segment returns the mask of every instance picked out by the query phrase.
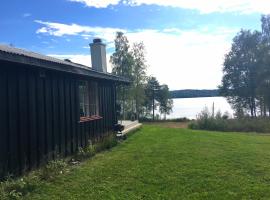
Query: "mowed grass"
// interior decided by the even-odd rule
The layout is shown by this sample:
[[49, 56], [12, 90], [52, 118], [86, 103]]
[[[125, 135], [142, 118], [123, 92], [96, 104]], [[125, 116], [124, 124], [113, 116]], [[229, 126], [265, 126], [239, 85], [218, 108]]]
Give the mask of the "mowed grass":
[[155, 200], [160, 199], [261, 199], [270, 199], [270, 136], [266, 135], [199, 131], [194, 131], [186, 129], [177, 129], [161, 127], [157, 127], [153, 125], [147, 125], [123, 143], [109, 151], [97, 155], [92, 159], [84, 163], [73, 170], [68, 174], [58, 178], [54, 181], [49, 183], [43, 183], [29, 196], [25, 199], [39, 199], [46, 200], [63, 199], [67, 200], [72, 199], [151, 199]]

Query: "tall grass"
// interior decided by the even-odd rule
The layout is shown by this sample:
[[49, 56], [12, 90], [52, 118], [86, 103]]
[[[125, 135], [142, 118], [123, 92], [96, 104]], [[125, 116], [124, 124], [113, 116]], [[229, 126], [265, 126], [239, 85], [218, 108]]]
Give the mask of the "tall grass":
[[178, 118], [168, 119], [157, 119], [153, 120], [152, 118], [142, 118], [138, 121], [143, 122], [188, 122], [191, 120], [185, 117], [182, 118]]
[[248, 117], [240, 118], [229, 118], [227, 114], [223, 114], [223, 115], [219, 112], [214, 116], [209, 112], [207, 108], [206, 108], [197, 115], [197, 119], [189, 124], [190, 129], [219, 131], [232, 132], [251, 132], [266, 133], [270, 133], [270, 119], [266, 118], [252, 118]]

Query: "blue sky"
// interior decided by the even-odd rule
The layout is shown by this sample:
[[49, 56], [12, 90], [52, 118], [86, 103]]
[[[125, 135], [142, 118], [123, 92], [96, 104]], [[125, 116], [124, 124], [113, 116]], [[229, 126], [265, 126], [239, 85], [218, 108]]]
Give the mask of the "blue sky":
[[113, 41], [116, 31], [124, 31], [131, 43], [143, 41], [146, 45], [148, 65], [148, 74], [156, 76], [161, 82], [168, 84], [171, 89], [204, 88], [216, 88], [220, 82], [222, 74], [222, 64], [225, 53], [229, 50], [232, 39], [241, 28], [260, 30], [260, 15], [270, 12], [270, 2], [265, 0], [159, 0], [37, 0], [3, 0], [1, 4], [0, 21], [0, 44], [11, 44], [16, 47], [25, 49], [60, 58], [67, 58], [83, 64], [91, 65], [88, 45], [94, 37], [101, 37], [107, 45], [108, 60], [113, 50]]

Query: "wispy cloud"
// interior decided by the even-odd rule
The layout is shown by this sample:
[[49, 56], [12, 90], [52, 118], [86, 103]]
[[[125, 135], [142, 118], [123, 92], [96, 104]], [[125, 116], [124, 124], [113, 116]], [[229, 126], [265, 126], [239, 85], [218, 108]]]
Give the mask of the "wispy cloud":
[[270, 13], [270, 1], [266, 0], [68, 0], [70, 1], [83, 3], [85, 5], [91, 7], [101, 8], [105, 8], [109, 6], [121, 4], [132, 6], [151, 5], [166, 6], [177, 7], [181, 8], [186, 9], [196, 10], [203, 14], [217, 12], [225, 13], [226, 12], [236, 12], [244, 14], [251, 13]]
[[86, 66], [91, 66], [91, 59], [90, 55], [86, 54], [49, 54], [47, 55], [53, 57], [64, 60], [65, 59], [70, 59], [72, 62], [82, 64]]
[[[91, 67], [91, 55], [89, 54], [48, 54], [48, 56], [49, 56], [64, 60], [64, 59], [68, 59], [75, 63], [81, 64], [86, 66]], [[108, 65], [107, 68], [108, 72], [111, 72], [111, 63], [110, 65], [109, 61], [111, 54], [108, 53], [107, 56], [107, 61]]]
[[[149, 67], [148, 74], [151, 74], [155, 76], [163, 83], [167, 83], [172, 89], [197, 88], [215, 88], [220, 82], [222, 75], [222, 66], [224, 58], [224, 54], [230, 49], [231, 40], [238, 30], [225, 27], [214, 28], [212, 27], [204, 27], [194, 30], [183, 30], [176, 28], [170, 28], [161, 30], [153, 29], [125, 30], [118, 28], [99, 27], [83, 26], [71, 24], [72, 25], [38, 21], [45, 26], [38, 30], [37, 33], [42, 34], [48, 34], [54, 36], [58, 36], [75, 35], [80, 36], [83, 41], [86, 36], [99, 36], [106, 41], [107, 46], [112, 47], [116, 31], [122, 30], [128, 38], [131, 44], [135, 42], [143, 41], [145, 44], [147, 52], [147, 58]], [[90, 65], [90, 56], [86, 54], [87, 55], [74, 55], [64, 56], [75, 62]], [[109, 55], [107, 57], [109, 60]]]
[[149, 65], [149, 74], [152, 74], [157, 77], [163, 83], [167, 83], [173, 89], [202, 88], [216, 88], [220, 82], [222, 75], [222, 66], [224, 58], [224, 55], [230, 47], [231, 40], [237, 30], [225, 28], [218, 28], [218, 29], [207, 31], [203, 29], [186, 31], [174, 29], [173, 32], [168, 33], [168, 30], [164, 31], [145, 30], [140, 32], [128, 33], [127, 35], [131, 42], [140, 40], [144, 41], [147, 51], [147, 58]]
[[30, 13], [24, 13], [22, 16], [25, 18], [32, 16], [32, 14]]
[[204, 14], [208, 13], [219, 12], [223, 13], [226, 12], [231, 12], [250, 13], [257, 12], [262, 13], [266, 13], [270, 12], [270, 1], [264, 0], [165, 0], [167, 1], [161, 0], [127, 0], [127, 4], [135, 6], [144, 5], [142, 4], [149, 5], [169, 6], [176, 7], [180, 7], [178, 8], [197, 10], [202, 13]]
[[105, 38], [109, 40], [114, 38], [116, 32], [118, 31], [125, 32], [125, 30], [117, 28], [106, 28], [98, 27], [84, 26], [76, 24], [66, 24], [50, 22], [46, 22], [39, 20], [35, 20], [35, 22], [44, 25], [44, 26], [37, 30], [36, 33], [41, 34], [46, 34], [60, 37], [66, 35], [80, 35], [84, 37], [85, 39], [89, 39], [89, 37], [98, 37]]
[[105, 8], [111, 5], [116, 5], [120, 3], [120, 0], [69, 0], [69, 1], [82, 3], [86, 5], [86, 6], [100, 8]]

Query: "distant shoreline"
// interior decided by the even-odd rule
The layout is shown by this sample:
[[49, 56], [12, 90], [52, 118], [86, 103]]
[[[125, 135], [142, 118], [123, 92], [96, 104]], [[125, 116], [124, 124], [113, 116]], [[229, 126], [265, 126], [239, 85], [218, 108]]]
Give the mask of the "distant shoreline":
[[170, 96], [172, 99], [183, 98], [192, 98], [209, 97], [219, 97], [221, 96], [218, 89], [214, 89], [210, 90], [206, 89], [199, 90], [195, 89], [186, 89], [182, 90], [176, 90], [170, 91]]

